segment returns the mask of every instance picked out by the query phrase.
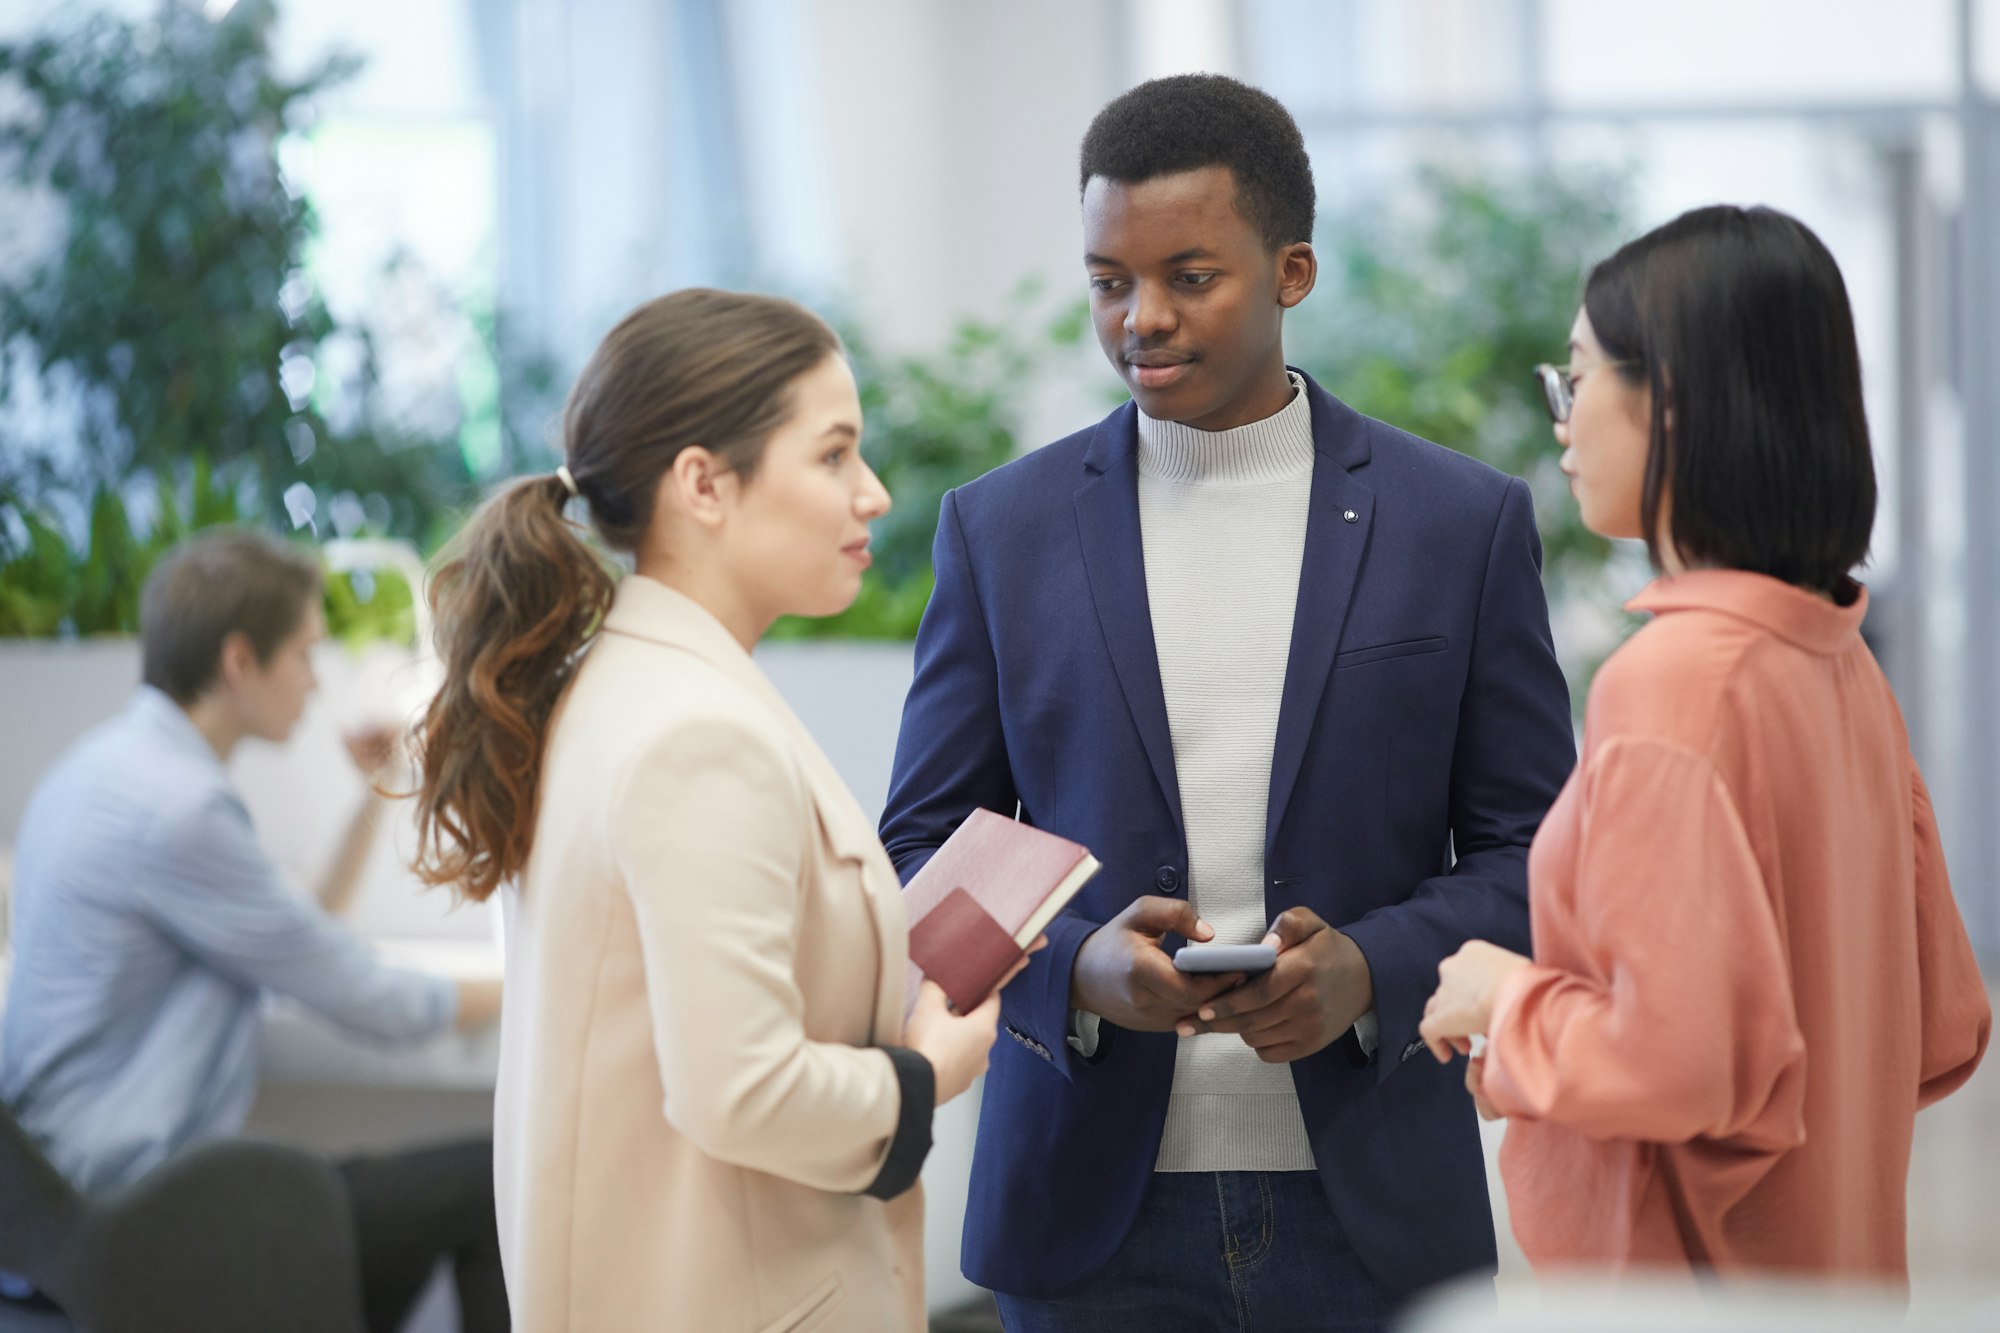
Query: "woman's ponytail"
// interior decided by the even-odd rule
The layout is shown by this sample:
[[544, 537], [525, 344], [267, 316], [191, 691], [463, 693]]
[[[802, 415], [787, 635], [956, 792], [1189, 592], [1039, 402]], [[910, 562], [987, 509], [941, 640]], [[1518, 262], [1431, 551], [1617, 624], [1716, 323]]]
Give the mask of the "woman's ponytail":
[[426, 884], [454, 886], [468, 898], [481, 901], [524, 866], [531, 843], [549, 719], [583, 649], [610, 606], [616, 583], [606, 564], [563, 515], [572, 491], [562, 476], [549, 474], [516, 482], [482, 506], [432, 577], [429, 593], [445, 680], [414, 733], [421, 778], [417, 796], [418, 851], [413, 869]]

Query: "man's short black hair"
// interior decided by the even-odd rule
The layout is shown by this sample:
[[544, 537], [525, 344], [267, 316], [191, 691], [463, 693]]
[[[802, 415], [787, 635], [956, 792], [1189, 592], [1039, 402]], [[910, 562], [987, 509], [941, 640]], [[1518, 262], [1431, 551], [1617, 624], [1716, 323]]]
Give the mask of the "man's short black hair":
[[1238, 185], [1237, 206], [1272, 249], [1312, 239], [1316, 197], [1310, 163], [1299, 128], [1281, 103], [1263, 91], [1219, 74], [1186, 74], [1146, 81], [1121, 95], [1100, 110], [1083, 139], [1080, 155], [1080, 191], [1095, 176], [1130, 185], [1164, 175], [1219, 165], [1230, 168]]

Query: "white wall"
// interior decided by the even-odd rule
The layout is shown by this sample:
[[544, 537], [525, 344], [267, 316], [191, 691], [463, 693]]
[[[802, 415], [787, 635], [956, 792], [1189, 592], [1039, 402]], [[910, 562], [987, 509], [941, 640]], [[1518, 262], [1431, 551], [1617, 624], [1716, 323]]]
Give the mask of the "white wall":
[[846, 279], [858, 312], [896, 345], [921, 348], [942, 339], [957, 316], [992, 313], [1021, 278], [1033, 274], [1081, 291], [1081, 250], [1076, 169], [1078, 146], [1093, 114], [1119, 89], [1113, 6], [1098, 2], [1027, 0], [1006, 4], [937, 4], [927, 0], [816, 0], [810, 11], [820, 66], [826, 144], [838, 220], [849, 251]]

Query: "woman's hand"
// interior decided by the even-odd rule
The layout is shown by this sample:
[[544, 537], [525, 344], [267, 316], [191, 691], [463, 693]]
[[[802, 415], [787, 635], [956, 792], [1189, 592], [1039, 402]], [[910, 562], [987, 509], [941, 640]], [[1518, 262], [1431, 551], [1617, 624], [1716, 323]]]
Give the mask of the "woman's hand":
[[1039, 937], [978, 1007], [963, 1016], [952, 1012], [942, 989], [929, 979], [922, 983], [914, 1010], [905, 1025], [905, 1043], [928, 1060], [933, 1067], [937, 1105], [941, 1106], [965, 1092], [986, 1068], [999, 1023], [1002, 990], [1027, 966], [1030, 957], [1048, 944], [1045, 936]]
[[905, 1025], [905, 1042], [930, 1062], [934, 1073], [936, 1105], [941, 1106], [965, 1092], [987, 1067], [991, 1047], [996, 1037], [1001, 1003], [997, 990], [968, 1015], [956, 1015], [951, 1011], [942, 988], [930, 980], [923, 981], [914, 1010]]
[[1490, 1024], [1494, 1001], [1501, 983], [1517, 969], [1530, 963], [1528, 958], [1483, 941], [1471, 941], [1439, 965], [1440, 984], [1426, 1005], [1418, 1033], [1439, 1063], [1447, 1063], [1456, 1054], [1472, 1055], [1472, 1037], [1485, 1035]]
[[1483, 1092], [1483, 1079], [1485, 1059], [1483, 1054], [1474, 1054], [1468, 1059], [1465, 1080], [1467, 1088], [1482, 1119], [1490, 1121], [1505, 1118]]

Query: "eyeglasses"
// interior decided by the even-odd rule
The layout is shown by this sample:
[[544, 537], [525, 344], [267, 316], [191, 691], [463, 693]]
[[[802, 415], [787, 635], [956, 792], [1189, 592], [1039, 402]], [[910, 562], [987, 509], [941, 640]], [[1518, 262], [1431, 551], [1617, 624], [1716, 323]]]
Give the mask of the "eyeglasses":
[[[1558, 366], [1542, 362], [1533, 368], [1543, 391], [1546, 407], [1554, 423], [1563, 424], [1569, 421], [1574, 406], [1576, 373], [1571, 365]], [[1598, 362], [1585, 369], [1635, 365], [1641, 363], [1628, 360]]]

